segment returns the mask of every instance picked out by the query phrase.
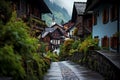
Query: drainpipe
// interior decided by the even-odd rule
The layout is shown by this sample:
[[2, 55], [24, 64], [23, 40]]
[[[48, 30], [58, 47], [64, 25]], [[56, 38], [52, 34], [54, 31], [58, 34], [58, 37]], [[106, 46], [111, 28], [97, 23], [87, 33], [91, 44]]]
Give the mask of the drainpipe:
[[119, 46], [120, 48], [119, 43], [119, 38], [120, 34], [119, 29], [119, 16], [120, 18], [119, 13], [119, 4], [117, 4], [117, 17], [118, 15], [117, 24], [117, 30], [118, 36], [117, 43], [118, 41], [117, 46], [117, 53], [119, 53]]

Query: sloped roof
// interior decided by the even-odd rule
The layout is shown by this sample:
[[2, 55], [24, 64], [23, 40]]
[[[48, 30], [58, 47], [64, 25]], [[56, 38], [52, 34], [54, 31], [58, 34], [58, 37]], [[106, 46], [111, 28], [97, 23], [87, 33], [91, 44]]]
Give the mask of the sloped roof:
[[50, 28], [45, 28], [45, 32], [50, 32], [54, 30], [54, 28], [48, 27]]
[[76, 19], [77, 15], [84, 15], [85, 10], [86, 6], [86, 2], [74, 2], [73, 8], [72, 17], [71, 21], [74, 22], [76, 22]]
[[67, 29], [66, 32], [69, 31], [75, 27], [75, 25], [73, 25]]
[[44, 1], [45, 0], [26, 0], [26, 1], [35, 6], [43, 13], [51, 13], [50, 9], [48, 7]]
[[51, 28], [45, 28], [45, 30], [42, 34], [42, 38], [43, 38], [49, 34], [49, 33], [54, 31], [56, 29], [49, 27]]
[[61, 25], [56, 24], [50, 27], [52, 28], [56, 28], [54, 29], [59, 28], [60, 29], [62, 33], [64, 33], [64, 29], [62, 28], [65, 28]]
[[56, 27], [63, 28], [63, 26], [58, 24], [55, 24], [50, 27]]
[[44, 38], [47, 34], [48, 36], [49, 32], [45, 32], [42, 34], [42, 38]]
[[86, 6], [86, 2], [74, 2], [74, 5], [76, 9], [78, 15], [80, 15], [84, 14]]
[[52, 33], [56, 30], [58, 29], [62, 34], [64, 34], [64, 30], [61, 28], [60, 27], [62, 26], [60, 26], [56, 24], [56, 25], [51, 26], [53, 27], [45, 28], [45, 30], [42, 34], [42, 38], [43, 38], [50, 33]]

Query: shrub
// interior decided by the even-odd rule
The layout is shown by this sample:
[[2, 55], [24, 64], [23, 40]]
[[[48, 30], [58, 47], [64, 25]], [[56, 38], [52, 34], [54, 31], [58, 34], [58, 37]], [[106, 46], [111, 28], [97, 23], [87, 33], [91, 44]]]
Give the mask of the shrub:
[[[42, 75], [44, 74], [46, 69], [46, 65], [43, 57], [37, 53], [36, 54], [38, 47], [38, 43], [39, 43], [37, 39], [30, 36], [29, 31], [30, 30], [28, 26], [20, 19], [16, 19], [16, 12], [14, 12], [12, 17], [9, 22], [5, 25], [2, 25], [2, 23], [0, 23], [0, 41], [0, 63], [2, 66], [0, 68], [0, 72], [1, 70], [0, 76], [9, 77], [9, 76], [13, 78], [13, 80], [37, 80], [41, 79]], [[9, 65], [11, 66], [8, 66]]]
[[15, 78], [13, 79], [16, 80], [21, 80], [22, 79], [23, 80], [26, 75], [25, 72], [24, 68], [23, 68], [21, 60], [22, 60], [21, 56], [17, 54], [14, 53], [13, 46], [9, 45], [6, 45], [2, 48], [0, 48], [0, 65], [1, 65], [0, 69], [1, 73], [0, 71], [0, 76], [7, 76]]
[[78, 29], [76, 27], [73, 32], [73, 35], [76, 36], [78, 35]]
[[91, 36], [89, 36], [79, 45], [78, 49], [79, 51], [85, 53], [90, 49], [98, 49], [98, 41], [100, 40], [94, 39], [93, 40]]
[[75, 41], [72, 39], [68, 39], [64, 41], [65, 51], [66, 52], [70, 50], [73, 42]]
[[59, 60], [58, 55], [55, 53], [48, 51], [46, 55], [47, 58], [51, 59], [51, 61], [55, 62]]
[[70, 54], [70, 50], [72, 47], [72, 43], [75, 41], [72, 39], [68, 39], [64, 41], [64, 42], [60, 47], [60, 55], [59, 55], [61, 60], [65, 59], [66, 58], [70, 55], [72, 54]]
[[81, 42], [80, 40], [76, 40], [76, 42], [75, 40], [73, 44], [72, 42], [72, 49], [77, 49], [79, 45]]

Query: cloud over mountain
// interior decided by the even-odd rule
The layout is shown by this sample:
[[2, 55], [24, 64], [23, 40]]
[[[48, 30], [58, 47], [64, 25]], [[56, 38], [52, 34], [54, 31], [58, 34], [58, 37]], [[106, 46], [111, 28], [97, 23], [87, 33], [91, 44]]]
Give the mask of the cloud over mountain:
[[66, 9], [65, 8], [58, 5], [56, 3], [49, 0], [44, 0], [47, 5], [51, 11], [53, 13], [51, 14], [44, 14], [42, 15], [42, 19], [46, 21], [48, 26], [50, 26], [52, 22], [52, 18], [54, 15], [55, 21], [56, 23], [61, 24], [62, 19], [64, 22], [68, 22], [66, 21], [70, 20], [71, 17], [69, 15]]
[[56, 4], [62, 8], [65, 8], [70, 16], [72, 15], [72, 11], [74, 2], [86, 2], [88, 0], [48, 0], [52, 3], [55, 3]]

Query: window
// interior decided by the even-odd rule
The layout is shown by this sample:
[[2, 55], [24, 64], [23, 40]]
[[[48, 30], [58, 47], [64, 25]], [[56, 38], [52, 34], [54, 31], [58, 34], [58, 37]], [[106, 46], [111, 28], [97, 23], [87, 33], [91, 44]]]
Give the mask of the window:
[[118, 10], [117, 5], [113, 5], [110, 10], [110, 17], [111, 21], [115, 21], [117, 18], [117, 8]]
[[103, 24], [106, 24], [109, 20], [109, 9], [107, 8], [106, 7], [103, 11]]
[[97, 23], [97, 18], [98, 12], [96, 12], [98, 11], [94, 12], [93, 17], [93, 25], [96, 25]]
[[102, 39], [102, 47], [105, 48], [109, 48], [109, 38], [106, 36], [105, 35]]
[[118, 41], [117, 43], [117, 38], [118, 37], [115, 36], [111, 37], [111, 48], [116, 49], [117, 49], [117, 45]]
[[58, 44], [60, 44], [60, 40], [58, 40]]
[[88, 28], [91, 28], [92, 26], [92, 20], [90, 18], [88, 21]]
[[117, 45], [119, 44], [118, 41], [118, 33], [116, 31], [115, 35], [114, 33], [110, 40], [111, 42], [110, 41], [111, 45], [112, 50], [113, 49], [117, 49]]

